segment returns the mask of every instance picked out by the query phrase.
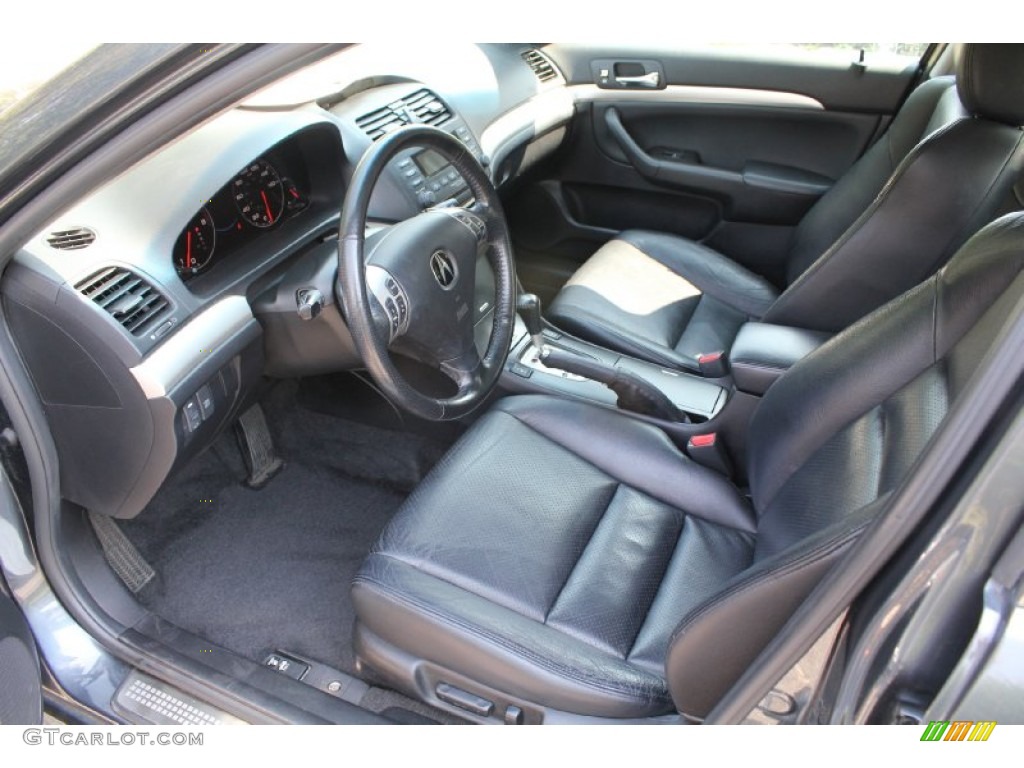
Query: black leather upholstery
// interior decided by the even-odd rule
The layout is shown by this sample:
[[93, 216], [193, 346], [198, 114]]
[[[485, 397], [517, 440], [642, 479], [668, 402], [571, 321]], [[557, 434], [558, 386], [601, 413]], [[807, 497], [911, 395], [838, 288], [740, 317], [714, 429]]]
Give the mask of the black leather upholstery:
[[830, 338], [829, 334], [797, 328], [754, 322], [750, 322], [742, 326], [735, 340], [730, 357], [730, 363], [734, 381], [739, 390], [760, 396], [782, 375], [798, 361], [812, 352]]
[[[753, 553], [754, 512], [740, 493], [719, 475], [689, 461], [656, 429], [588, 405], [541, 397], [508, 398], [483, 417], [407, 502], [361, 570], [352, 593], [360, 620], [374, 633], [396, 643], [396, 631], [411, 637], [410, 622], [423, 623], [422, 606], [429, 606], [430, 620], [448, 632], [414, 632], [417, 638], [436, 637], [416, 651], [429, 659], [531, 701], [541, 692], [548, 707], [618, 718], [664, 713], [671, 703], [662, 672], [667, 638], [680, 617], [679, 608], [707, 598], [721, 581], [748, 566]], [[703, 488], [700, 500], [691, 495], [693, 487]], [[458, 629], [471, 622], [469, 635]]]
[[[678, 236], [628, 231], [601, 248], [570, 280], [550, 306], [549, 319], [571, 333], [622, 352], [661, 364], [696, 370], [695, 355], [730, 348], [743, 321], [750, 319], [835, 333], [934, 273], [973, 232], [998, 215], [1024, 165], [1024, 135], [1018, 127], [1024, 116], [1024, 45], [970, 45], [961, 46], [957, 78], [933, 78], [914, 91], [881, 139], [817, 202], [797, 227], [787, 260], [787, 285], [782, 294], [723, 255]], [[635, 276], [652, 273], [648, 262], [657, 262], [675, 285], [678, 298], [652, 291], [652, 280]], [[615, 276], [613, 290], [603, 277]]]
[[[963, 46], [957, 50], [957, 67], [960, 97], [965, 107], [973, 114], [1014, 126], [1021, 126], [1024, 122], [1024, 60], [1017, 49], [1018, 44], [989, 44]], [[1003, 77], [996, 79], [987, 76], [992, 71], [1003, 72]]]
[[[696, 357], [705, 352], [728, 348], [742, 324], [751, 316], [762, 316], [777, 298], [779, 293], [770, 283], [709, 248], [675, 236], [643, 231], [628, 231], [596, 253], [563, 288], [549, 312], [565, 330], [626, 354], [670, 367], [697, 369]], [[637, 301], [636, 312], [629, 304]]]
[[599, 407], [535, 395], [504, 400], [478, 422], [407, 501], [368, 558], [353, 584], [360, 657], [397, 685], [430, 700], [429, 680], [452, 680], [472, 691], [523, 707], [613, 718], [653, 716], [677, 711], [701, 719], [861, 531], [914, 463], [1024, 294], [1024, 216], [1002, 218], [971, 241], [940, 273], [827, 342], [774, 382], [752, 420], [748, 449], [752, 498], [747, 499], [723, 477], [690, 461], [657, 429]]

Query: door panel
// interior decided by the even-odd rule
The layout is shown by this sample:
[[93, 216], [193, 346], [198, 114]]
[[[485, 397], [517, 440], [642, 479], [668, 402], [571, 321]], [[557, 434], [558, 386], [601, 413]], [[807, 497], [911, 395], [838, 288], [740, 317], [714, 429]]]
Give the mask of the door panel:
[[784, 277], [784, 261], [793, 229], [811, 207], [883, 131], [914, 78], [916, 67], [862, 68], [849, 62], [819, 61], [807, 56], [765, 58], [713, 50], [683, 51], [550, 45], [544, 49], [564, 72], [578, 102], [570, 139], [543, 186], [526, 187], [509, 206], [517, 241], [529, 257], [548, 258], [567, 274], [613, 233], [629, 228], [645, 228], [674, 233], [707, 243], [781, 285]]
[[29, 725], [42, 723], [42, 701], [40, 672], [34, 642], [23, 616], [8, 596], [0, 591], [0, 725]]
[[750, 89], [802, 95], [820, 102], [826, 110], [882, 114], [894, 112], [905, 95], [917, 67], [900, 64], [862, 66], [855, 64], [852, 51], [849, 58], [830, 59], [785, 52], [753, 49], [694, 47], [684, 50], [662, 47], [616, 46], [595, 47], [579, 44], [556, 44], [543, 47], [543, 51], [555, 61], [570, 85], [595, 83], [593, 63], [597, 61], [627, 62], [654, 61], [661, 65], [665, 84], [709, 87]]
[[816, 109], [727, 107], [708, 105], [614, 102], [594, 104], [591, 110], [592, 131], [597, 150], [605, 157], [597, 162], [625, 164], [629, 172], [654, 185], [696, 194], [721, 201], [725, 220], [795, 225], [811, 206], [856, 159], [880, 125], [877, 116], [830, 113]]

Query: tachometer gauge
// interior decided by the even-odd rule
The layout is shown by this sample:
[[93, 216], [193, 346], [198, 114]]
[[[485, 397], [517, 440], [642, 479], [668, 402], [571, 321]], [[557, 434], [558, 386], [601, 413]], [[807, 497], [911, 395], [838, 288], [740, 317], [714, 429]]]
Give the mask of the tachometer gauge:
[[265, 160], [256, 160], [240, 172], [232, 182], [232, 193], [237, 210], [244, 221], [258, 228], [269, 228], [279, 220], [284, 208], [284, 189], [279, 174], [271, 164]]
[[202, 271], [209, 264], [214, 252], [216, 240], [216, 229], [212, 218], [207, 208], [203, 207], [189, 223], [176, 242], [173, 252], [174, 263], [179, 275], [186, 279]]

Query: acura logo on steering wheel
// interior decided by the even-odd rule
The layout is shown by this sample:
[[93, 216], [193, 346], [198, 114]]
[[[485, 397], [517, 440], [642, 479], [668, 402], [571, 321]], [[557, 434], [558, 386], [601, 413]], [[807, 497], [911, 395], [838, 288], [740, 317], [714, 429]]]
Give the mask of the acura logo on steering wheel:
[[435, 279], [442, 289], [448, 290], [452, 288], [456, 281], [457, 277], [457, 271], [455, 263], [450, 254], [443, 250], [437, 250], [430, 256], [430, 264], [431, 270]]

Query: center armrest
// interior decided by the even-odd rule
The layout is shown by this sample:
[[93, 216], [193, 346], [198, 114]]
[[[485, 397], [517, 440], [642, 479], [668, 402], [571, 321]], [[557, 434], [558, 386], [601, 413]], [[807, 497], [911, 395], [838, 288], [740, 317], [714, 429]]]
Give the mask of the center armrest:
[[742, 326], [732, 346], [729, 358], [734, 380], [738, 389], [751, 394], [762, 395], [784, 373], [794, 364], [831, 338], [831, 334], [792, 327], [755, 322], [748, 322]]

